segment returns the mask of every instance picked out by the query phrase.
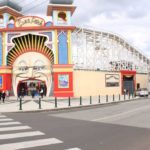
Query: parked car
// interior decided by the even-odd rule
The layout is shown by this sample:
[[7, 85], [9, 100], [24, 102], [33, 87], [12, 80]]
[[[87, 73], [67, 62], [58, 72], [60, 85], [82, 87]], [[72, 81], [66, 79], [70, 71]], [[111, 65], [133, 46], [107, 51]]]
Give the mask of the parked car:
[[136, 92], [136, 96], [138, 96], [143, 97], [141, 96], [145, 97], [144, 96], [148, 97], [149, 93], [148, 94], [148, 89], [146, 88], [139, 88]]

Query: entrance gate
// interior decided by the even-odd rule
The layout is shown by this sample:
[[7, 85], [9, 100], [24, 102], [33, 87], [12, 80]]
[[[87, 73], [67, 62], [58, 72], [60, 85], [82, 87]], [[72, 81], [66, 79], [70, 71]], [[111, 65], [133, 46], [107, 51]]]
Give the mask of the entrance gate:
[[124, 94], [124, 90], [128, 91], [126, 92], [132, 94], [135, 92], [136, 78], [136, 71], [128, 70], [123, 70], [119, 71], [121, 72], [122, 86], [122, 94]]
[[40, 89], [43, 89], [44, 93], [44, 95], [46, 95], [47, 89], [45, 82], [38, 80], [27, 80], [19, 82], [17, 90], [18, 96], [22, 95], [27, 96], [39, 96], [40, 94]]
[[134, 77], [133, 76], [129, 77], [124, 76], [123, 79], [123, 89], [127, 89], [125, 90], [131, 94], [134, 93]]

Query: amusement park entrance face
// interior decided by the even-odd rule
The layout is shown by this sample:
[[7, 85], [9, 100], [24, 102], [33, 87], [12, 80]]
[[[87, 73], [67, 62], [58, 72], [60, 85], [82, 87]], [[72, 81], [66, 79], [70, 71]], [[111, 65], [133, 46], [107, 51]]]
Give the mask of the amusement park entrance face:
[[46, 92], [47, 97], [49, 95], [52, 83], [51, 68], [51, 63], [48, 59], [47, 57], [40, 53], [34, 52], [28, 52], [19, 56], [15, 61], [13, 65], [13, 88], [15, 96], [17, 96], [17, 91], [18, 85], [20, 82], [29, 81], [35, 81], [39, 80], [45, 82], [47, 89], [47, 94]]

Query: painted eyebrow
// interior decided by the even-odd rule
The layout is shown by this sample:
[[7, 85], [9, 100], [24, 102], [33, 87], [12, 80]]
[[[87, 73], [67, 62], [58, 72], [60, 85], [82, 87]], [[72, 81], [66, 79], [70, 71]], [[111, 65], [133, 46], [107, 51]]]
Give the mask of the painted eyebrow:
[[26, 67], [27, 63], [28, 62], [19, 62], [18, 65], [25, 65]]
[[41, 60], [37, 60], [33, 63], [35, 64], [40, 63], [43, 65], [44, 65], [44, 62]]

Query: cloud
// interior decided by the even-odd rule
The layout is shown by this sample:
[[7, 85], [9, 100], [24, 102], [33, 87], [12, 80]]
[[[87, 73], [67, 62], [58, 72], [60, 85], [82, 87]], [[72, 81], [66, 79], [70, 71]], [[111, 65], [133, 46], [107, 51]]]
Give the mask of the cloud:
[[150, 31], [149, 33], [150, 19], [150, 4], [148, 0], [95, 0], [86, 0], [82, 0], [82, 3], [80, 0], [76, 0], [75, 3], [78, 6], [74, 16], [73, 17], [73, 23], [79, 25], [77, 24], [82, 24], [91, 26], [99, 29], [100, 30], [111, 31], [116, 33], [119, 34], [133, 45], [148, 55], [150, 55], [149, 48], [150, 48], [149, 39]]

